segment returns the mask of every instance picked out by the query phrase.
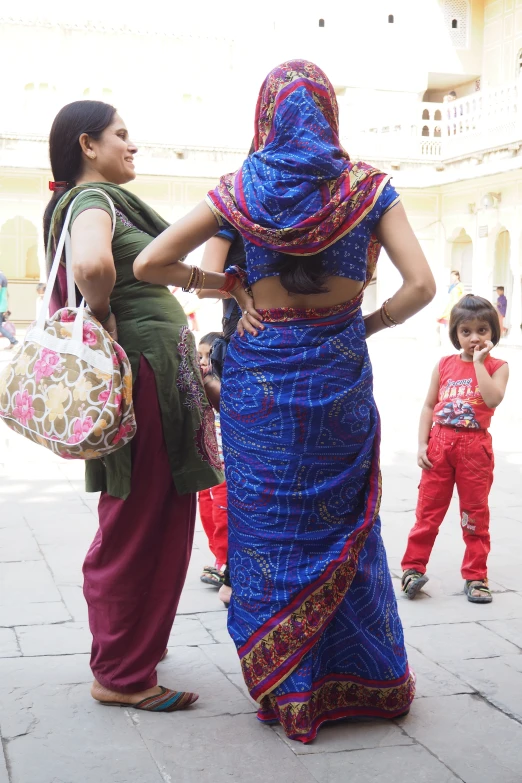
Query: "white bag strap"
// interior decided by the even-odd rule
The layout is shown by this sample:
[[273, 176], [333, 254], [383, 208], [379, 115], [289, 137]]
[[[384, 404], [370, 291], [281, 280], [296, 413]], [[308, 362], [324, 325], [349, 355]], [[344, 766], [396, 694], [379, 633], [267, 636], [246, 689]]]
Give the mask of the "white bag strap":
[[[111, 208], [112, 216], [112, 230], [111, 239], [114, 235], [116, 224], [116, 216], [114, 204], [112, 200], [104, 190], [94, 188], [90, 188], [81, 191], [72, 201], [67, 212], [51, 269], [48, 278], [46, 291], [37, 322], [37, 327], [43, 329], [48, 313], [51, 297], [54, 287], [63, 251], [65, 246], [68, 307], [75, 308], [75, 287], [72, 263], [71, 240], [69, 230], [69, 226], [73, 207], [77, 200], [82, 197], [85, 193], [94, 192], [101, 194], [106, 198]], [[73, 329], [73, 338], [81, 342], [83, 338], [83, 312], [85, 303], [82, 299]]]

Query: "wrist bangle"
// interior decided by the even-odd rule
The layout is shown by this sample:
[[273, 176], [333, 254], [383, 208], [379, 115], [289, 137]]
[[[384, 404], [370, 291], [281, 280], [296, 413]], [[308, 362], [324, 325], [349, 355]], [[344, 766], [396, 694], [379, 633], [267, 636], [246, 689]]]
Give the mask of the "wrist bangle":
[[239, 281], [235, 275], [225, 272], [225, 281], [222, 287], [218, 289], [220, 293], [225, 294], [230, 293], [236, 286]]
[[390, 323], [387, 328], [393, 328], [401, 324], [391, 316], [386, 306], [391, 299], [387, 299], [381, 306], [381, 313], [385, 313], [384, 314]]
[[201, 277], [199, 281], [198, 279], [198, 286], [196, 290], [195, 291], [196, 294], [199, 294], [204, 287], [205, 289], [205, 283], [206, 275], [204, 270], [199, 270], [201, 274]]
[[197, 287], [197, 282], [199, 278], [198, 274], [199, 270], [197, 266], [192, 266], [190, 275], [186, 286], [182, 287], [182, 292], [190, 293], [194, 292]]

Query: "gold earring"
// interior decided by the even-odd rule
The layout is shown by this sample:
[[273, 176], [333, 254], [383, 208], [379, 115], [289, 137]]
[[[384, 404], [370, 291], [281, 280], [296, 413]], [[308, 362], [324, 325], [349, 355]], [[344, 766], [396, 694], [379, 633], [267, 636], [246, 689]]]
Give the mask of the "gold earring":
[[94, 152], [89, 152], [89, 158], [91, 159], [95, 159], [96, 156]]

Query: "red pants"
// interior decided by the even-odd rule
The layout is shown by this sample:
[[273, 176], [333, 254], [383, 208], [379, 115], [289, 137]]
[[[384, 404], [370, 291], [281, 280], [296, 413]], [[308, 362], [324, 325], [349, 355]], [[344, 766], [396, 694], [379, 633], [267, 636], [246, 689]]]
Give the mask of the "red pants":
[[209, 548], [216, 559], [216, 563], [222, 566], [227, 562], [228, 546], [227, 490], [226, 482], [211, 488], [199, 492], [199, 508], [202, 524], [209, 541]]
[[173, 482], [164, 440], [154, 374], [148, 362], [142, 356], [133, 394], [138, 431], [132, 442], [132, 488], [127, 500], [121, 500], [102, 492], [99, 503], [99, 527], [84, 564], [84, 594], [88, 604], [90, 629], [93, 636], [91, 666], [95, 679], [109, 689], [123, 693], [138, 692], [157, 685], [156, 667], [166, 648], [184, 583], [192, 549], [196, 507], [196, 494], [178, 495]]
[[465, 552], [461, 569], [462, 577], [467, 580], [479, 580], [487, 577], [487, 559], [490, 549], [488, 496], [493, 482], [494, 460], [490, 433], [483, 430], [458, 430], [438, 425], [431, 430], [427, 456], [433, 465], [432, 470], [422, 470], [416, 514], [416, 522], [409, 535], [407, 547], [402, 563], [403, 570], [414, 569], [424, 574], [440, 526], [447, 512], [455, 483], [459, 494], [461, 527], [465, 545]]

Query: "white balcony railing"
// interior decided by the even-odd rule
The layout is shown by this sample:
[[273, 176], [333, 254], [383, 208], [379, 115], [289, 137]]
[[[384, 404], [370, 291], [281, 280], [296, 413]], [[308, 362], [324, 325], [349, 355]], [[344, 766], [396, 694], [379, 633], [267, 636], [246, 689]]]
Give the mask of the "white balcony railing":
[[361, 158], [424, 162], [449, 161], [468, 156], [479, 155], [490, 150], [522, 144], [522, 83], [517, 82], [486, 89], [448, 103], [418, 103], [411, 111], [407, 112], [399, 124], [366, 129], [350, 134], [349, 145]]

